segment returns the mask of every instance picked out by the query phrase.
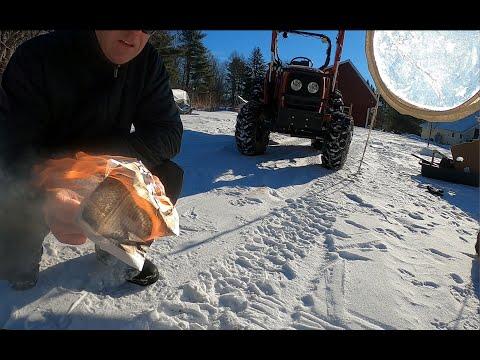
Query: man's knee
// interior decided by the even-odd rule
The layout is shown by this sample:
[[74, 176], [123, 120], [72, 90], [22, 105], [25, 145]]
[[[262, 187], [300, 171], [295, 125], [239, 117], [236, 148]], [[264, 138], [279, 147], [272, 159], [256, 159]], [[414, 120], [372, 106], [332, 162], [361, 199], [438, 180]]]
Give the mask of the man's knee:
[[166, 194], [175, 205], [180, 195], [182, 189], [183, 183], [183, 179], [184, 171], [179, 165], [174, 162], [170, 160], [166, 160], [166, 161], [152, 169], [151, 172], [158, 177], [164, 186]]

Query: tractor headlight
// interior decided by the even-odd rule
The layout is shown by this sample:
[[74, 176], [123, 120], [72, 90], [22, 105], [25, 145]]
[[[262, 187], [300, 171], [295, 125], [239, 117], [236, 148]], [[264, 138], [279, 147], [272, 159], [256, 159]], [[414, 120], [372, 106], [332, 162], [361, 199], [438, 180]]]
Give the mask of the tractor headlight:
[[317, 82], [310, 82], [307, 87], [309, 93], [314, 94], [318, 92], [319, 90], [319, 86]]
[[299, 79], [295, 79], [291, 82], [291, 86], [292, 90], [297, 91], [299, 91], [302, 87], [302, 83]]

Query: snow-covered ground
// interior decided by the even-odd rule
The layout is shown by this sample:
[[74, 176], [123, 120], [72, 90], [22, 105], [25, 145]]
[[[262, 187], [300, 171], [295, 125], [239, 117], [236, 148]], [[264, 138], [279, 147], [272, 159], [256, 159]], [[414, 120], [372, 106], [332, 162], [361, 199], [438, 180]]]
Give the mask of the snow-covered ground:
[[[45, 240], [39, 283], [36, 288], [23, 292], [11, 291], [5, 281], [0, 281], [0, 327], [20, 329], [473, 329], [480, 329], [480, 307], [479, 260], [474, 255], [474, 245], [479, 226], [479, 189], [420, 177], [418, 160], [410, 154], [423, 152], [426, 144], [417, 137], [373, 132], [361, 173], [355, 176], [367, 133], [366, 129], [356, 128], [348, 160], [343, 170], [334, 173], [321, 167], [319, 153], [308, 146], [309, 140], [273, 134], [267, 154], [256, 157], [243, 157], [236, 151], [233, 134], [236, 114], [231, 112], [195, 112], [183, 118], [185, 130], [181, 154], [175, 159], [185, 170], [184, 191], [177, 207], [180, 215], [181, 235], [158, 240], [151, 248], [150, 256], [158, 266], [162, 278], [154, 286], [142, 288], [120, 281], [117, 270], [96, 262], [92, 242], [79, 247], [62, 245], [50, 235]], [[445, 195], [440, 199], [425, 190], [426, 183], [445, 189]]]

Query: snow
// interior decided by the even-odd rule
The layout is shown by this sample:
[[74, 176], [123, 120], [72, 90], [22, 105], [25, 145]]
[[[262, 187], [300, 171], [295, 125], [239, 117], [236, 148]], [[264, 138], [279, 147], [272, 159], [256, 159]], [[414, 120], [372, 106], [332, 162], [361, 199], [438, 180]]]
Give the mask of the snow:
[[[480, 307], [479, 260], [474, 254], [474, 245], [479, 226], [479, 189], [422, 177], [418, 160], [410, 155], [425, 149], [426, 143], [417, 137], [373, 131], [361, 172], [356, 174], [368, 131], [356, 127], [345, 169], [335, 172], [321, 168], [319, 152], [309, 147], [309, 140], [273, 134], [266, 154], [256, 157], [241, 156], [235, 148], [233, 136], [236, 112], [195, 112], [191, 115], [181, 115], [186, 129], [181, 152], [175, 160], [185, 169], [185, 185], [177, 207], [180, 218], [180, 235], [164, 238], [154, 243], [147, 254], [159, 268], [160, 280], [150, 287], [141, 288], [122, 280], [123, 268], [103, 265], [96, 260], [91, 242], [81, 246], [62, 245], [50, 235], [46, 237], [39, 281], [35, 288], [22, 292], [12, 291], [5, 281], [0, 281], [0, 328], [15, 329], [480, 329]], [[427, 183], [445, 189], [444, 197], [436, 197], [426, 190]], [[446, 150], [431, 144], [433, 149]]]

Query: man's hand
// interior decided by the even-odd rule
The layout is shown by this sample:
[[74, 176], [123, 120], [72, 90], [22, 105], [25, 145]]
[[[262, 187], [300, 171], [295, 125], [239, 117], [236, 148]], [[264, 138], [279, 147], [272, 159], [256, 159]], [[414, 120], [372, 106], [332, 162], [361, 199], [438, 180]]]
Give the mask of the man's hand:
[[53, 235], [62, 243], [73, 245], [81, 245], [86, 242], [86, 238], [82, 231], [75, 222], [76, 219], [80, 210], [80, 198], [75, 192], [65, 189], [59, 189], [57, 190], [48, 191], [44, 209], [45, 219]]

